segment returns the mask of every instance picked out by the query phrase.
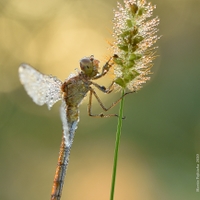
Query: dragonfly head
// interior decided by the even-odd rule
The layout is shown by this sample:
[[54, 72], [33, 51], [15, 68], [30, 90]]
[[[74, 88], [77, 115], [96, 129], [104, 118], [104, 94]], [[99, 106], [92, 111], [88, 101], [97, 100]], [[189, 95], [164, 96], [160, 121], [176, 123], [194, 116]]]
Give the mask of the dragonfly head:
[[95, 77], [98, 73], [99, 65], [99, 61], [93, 58], [95, 57], [92, 55], [89, 57], [85, 57], [80, 60], [80, 67], [82, 72], [86, 77], [91, 78]]

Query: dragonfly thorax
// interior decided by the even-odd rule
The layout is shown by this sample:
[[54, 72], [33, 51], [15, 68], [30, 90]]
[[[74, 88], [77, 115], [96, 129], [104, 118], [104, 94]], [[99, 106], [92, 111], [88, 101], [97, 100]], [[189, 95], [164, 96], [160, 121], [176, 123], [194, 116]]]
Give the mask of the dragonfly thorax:
[[99, 72], [98, 73], [99, 65], [99, 60], [94, 59], [94, 56], [92, 55], [89, 57], [85, 57], [80, 60], [80, 66], [82, 74], [88, 78], [91, 79], [96, 76]]

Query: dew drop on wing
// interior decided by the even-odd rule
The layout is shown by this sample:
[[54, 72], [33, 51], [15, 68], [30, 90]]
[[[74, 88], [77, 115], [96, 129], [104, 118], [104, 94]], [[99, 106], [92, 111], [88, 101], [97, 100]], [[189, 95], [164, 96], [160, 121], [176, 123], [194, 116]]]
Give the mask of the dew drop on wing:
[[61, 88], [62, 82], [54, 76], [49, 75], [45, 75], [41, 73], [27, 64], [22, 64], [19, 68], [19, 78], [25, 89], [28, 94], [37, 105], [43, 105], [46, 103], [49, 109], [58, 101], [62, 99]]

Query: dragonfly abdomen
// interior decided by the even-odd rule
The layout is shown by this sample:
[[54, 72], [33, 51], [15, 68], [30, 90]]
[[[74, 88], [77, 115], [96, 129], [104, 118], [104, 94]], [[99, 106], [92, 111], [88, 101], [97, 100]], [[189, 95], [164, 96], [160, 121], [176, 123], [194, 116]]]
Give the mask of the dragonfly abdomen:
[[51, 200], [60, 200], [61, 195], [64, 182], [65, 174], [66, 174], [66, 170], [68, 165], [70, 152], [71, 146], [71, 145], [67, 147], [65, 144], [65, 139], [63, 136], [62, 140], [59, 155], [58, 162], [54, 179], [53, 184], [51, 196]]

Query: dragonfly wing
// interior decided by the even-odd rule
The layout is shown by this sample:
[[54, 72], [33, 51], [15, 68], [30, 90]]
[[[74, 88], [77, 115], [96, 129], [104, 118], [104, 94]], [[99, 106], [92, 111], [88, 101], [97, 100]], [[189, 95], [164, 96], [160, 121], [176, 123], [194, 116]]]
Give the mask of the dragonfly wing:
[[63, 99], [61, 105], [60, 110], [60, 114], [63, 127], [63, 134], [65, 145], [66, 147], [70, 147], [71, 143], [70, 144], [69, 131], [69, 126], [67, 118], [67, 106], [65, 101]]
[[64, 99], [63, 98], [62, 103], [60, 108], [60, 112], [63, 128], [63, 134], [65, 145], [67, 148], [71, 148], [71, 144], [72, 145], [75, 133], [75, 131], [77, 128], [78, 123], [79, 119], [75, 120], [71, 122], [69, 120], [67, 116], [67, 105]]
[[45, 75], [41, 73], [27, 64], [21, 64], [19, 68], [19, 76], [20, 80], [29, 96], [32, 98], [35, 103], [39, 105], [43, 105], [46, 103], [49, 109], [58, 101], [62, 99], [61, 87], [62, 83], [60, 80], [53, 76], [49, 75]]

